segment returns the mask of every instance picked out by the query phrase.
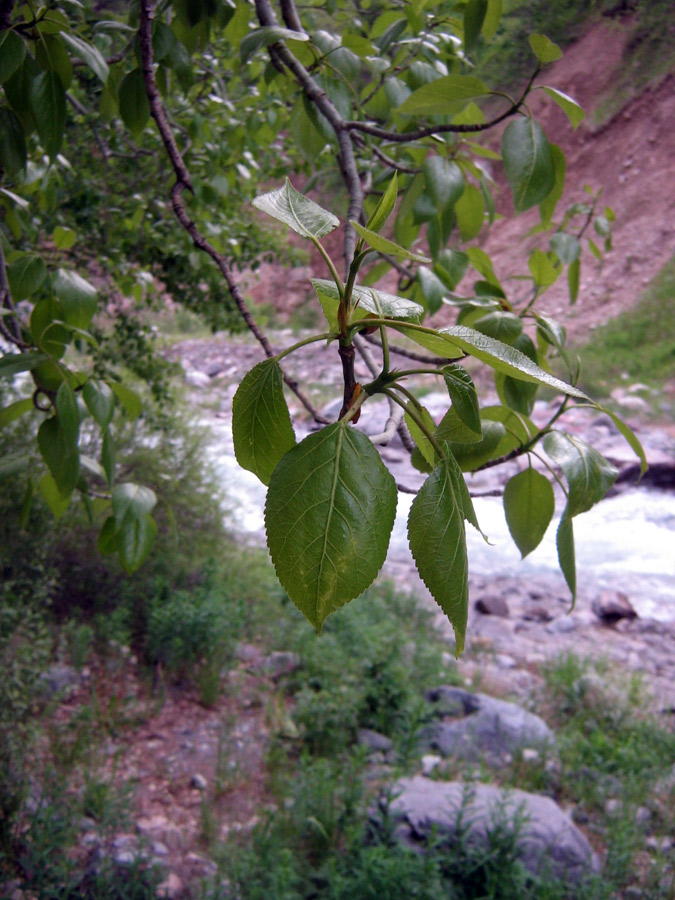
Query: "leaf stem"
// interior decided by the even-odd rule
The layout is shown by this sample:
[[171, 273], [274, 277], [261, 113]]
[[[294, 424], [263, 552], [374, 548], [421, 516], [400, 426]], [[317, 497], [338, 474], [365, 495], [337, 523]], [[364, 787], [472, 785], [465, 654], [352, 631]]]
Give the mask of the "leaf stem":
[[[402, 386], [394, 383], [391, 388], [384, 388], [382, 392], [404, 409], [404, 410], [421, 430], [429, 441], [439, 458], [444, 459], [446, 455], [442, 447], [434, 436], [428, 429], [425, 423], [418, 412], [420, 405], [417, 399], [412, 393]], [[407, 397], [411, 405], [406, 405], [401, 398], [396, 395], [395, 391], [399, 391]]]
[[340, 334], [333, 332], [328, 332], [311, 336], [295, 343], [279, 353], [276, 356], [277, 361], [281, 361], [285, 356], [289, 355], [304, 346], [324, 340], [334, 340], [338, 338]]

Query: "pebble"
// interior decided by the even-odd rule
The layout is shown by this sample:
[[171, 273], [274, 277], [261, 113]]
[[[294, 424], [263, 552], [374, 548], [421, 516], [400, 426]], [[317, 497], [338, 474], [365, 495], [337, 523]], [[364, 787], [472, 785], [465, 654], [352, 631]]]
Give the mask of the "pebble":
[[206, 778], [199, 773], [195, 773], [191, 778], [190, 783], [190, 787], [197, 790], [202, 791], [206, 791], [208, 784]]

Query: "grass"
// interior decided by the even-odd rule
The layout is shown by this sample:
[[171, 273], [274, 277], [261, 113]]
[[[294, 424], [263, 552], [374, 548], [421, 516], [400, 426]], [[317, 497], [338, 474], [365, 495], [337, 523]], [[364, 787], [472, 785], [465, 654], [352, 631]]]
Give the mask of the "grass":
[[[577, 349], [582, 361], [582, 386], [593, 395], [606, 395], [610, 387], [625, 381], [643, 383], [663, 394], [664, 387], [669, 383], [672, 391], [675, 368], [675, 260], [671, 260], [658, 274], [642, 294], [636, 305], [610, 322], [594, 331], [590, 340]], [[660, 412], [673, 413], [662, 401]]]

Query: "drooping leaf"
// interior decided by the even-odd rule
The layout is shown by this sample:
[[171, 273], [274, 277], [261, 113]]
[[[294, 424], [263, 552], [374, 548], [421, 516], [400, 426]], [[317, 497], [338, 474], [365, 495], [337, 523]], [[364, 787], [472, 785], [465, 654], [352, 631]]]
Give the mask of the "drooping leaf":
[[520, 317], [508, 311], [499, 310], [482, 316], [473, 322], [473, 328], [478, 332], [509, 345], [513, 345], [523, 330], [523, 322]]
[[132, 483], [126, 482], [115, 486], [112, 492], [112, 506], [116, 521], [120, 526], [125, 518], [141, 519], [153, 509], [157, 501], [156, 495], [150, 488]]
[[127, 518], [118, 526], [115, 538], [116, 546], [122, 566], [128, 574], [133, 574], [143, 563], [149, 555], [157, 532], [157, 527], [154, 519], [147, 513], [139, 518]]
[[436, 210], [440, 212], [451, 206], [454, 206], [464, 192], [466, 184], [460, 167], [454, 162], [437, 155], [426, 157], [423, 168], [428, 194], [433, 202]]
[[434, 270], [448, 288], [454, 291], [456, 287], [464, 276], [469, 264], [469, 258], [468, 254], [461, 251], [448, 249], [444, 249], [437, 256], [434, 266]]
[[294, 231], [304, 237], [317, 239], [329, 233], [340, 225], [339, 219], [307, 197], [295, 190], [287, 178], [284, 187], [267, 193], [257, 197], [252, 201], [254, 206], [267, 214], [291, 227]]
[[530, 255], [528, 262], [528, 267], [531, 273], [536, 286], [541, 289], [545, 289], [555, 282], [560, 274], [560, 270], [555, 267], [546, 254], [538, 248], [535, 248]]
[[101, 456], [102, 465], [105, 472], [108, 485], [111, 487], [114, 481], [115, 467], [115, 448], [113, 439], [111, 434], [110, 429], [106, 428], [103, 434], [103, 438]]
[[80, 420], [76, 397], [74, 392], [68, 381], [64, 380], [58, 390], [56, 397], [56, 408], [59, 427], [66, 441], [76, 446], [78, 441]]
[[573, 235], [561, 231], [553, 235], [550, 240], [551, 247], [563, 264], [569, 265], [578, 260], [581, 250], [581, 246], [577, 238]]
[[556, 541], [559, 564], [568, 586], [572, 595], [573, 601], [576, 597], [576, 572], [573, 521], [567, 514], [563, 514], [558, 527], [556, 537]]
[[77, 56], [82, 59], [100, 80], [104, 85], [108, 79], [109, 69], [107, 62], [101, 53], [95, 45], [72, 33], [64, 30], [60, 34], [61, 39], [66, 43]]
[[615, 467], [586, 442], [577, 437], [557, 431], [551, 431], [544, 439], [543, 444], [545, 451], [561, 468], [568, 484], [569, 490], [566, 514], [570, 519], [579, 514], [586, 511], [603, 498], [614, 482], [618, 473]]
[[475, 436], [471, 433], [471, 440], [467, 442], [449, 443], [449, 447], [463, 473], [475, 471], [486, 463], [501, 456], [501, 445], [506, 433], [503, 423], [487, 420], [482, 423], [482, 434], [479, 440], [475, 442]]
[[66, 99], [63, 84], [58, 73], [52, 70], [40, 72], [32, 83], [30, 91], [30, 105], [37, 131], [46, 153], [53, 160], [58, 154], [61, 148], [65, 129], [66, 115]]
[[253, 472], [267, 486], [278, 462], [296, 443], [293, 427], [283, 391], [283, 379], [280, 367], [276, 359], [267, 359], [250, 370], [241, 382], [233, 399], [232, 412], [232, 432], [236, 459], [240, 466]]
[[644, 449], [636, 434], [625, 421], [610, 410], [600, 405], [596, 405], [596, 408], [610, 417], [615, 425], [629, 445], [640, 461], [640, 475], [643, 475], [649, 467], [647, 461]]
[[150, 116], [150, 106], [146, 92], [142, 69], [138, 67], [125, 75], [119, 86], [119, 112], [124, 123], [134, 135], [138, 135], [142, 131]]
[[423, 266], [419, 266], [416, 276], [425, 299], [430, 314], [434, 313], [441, 307], [446, 291], [442, 282], [434, 273], [431, 269]]
[[436, 454], [433, 446], [425, 433], [412, 416], [410, 410], [412, 409], [421, 419], [429, 433], [433, 434], [436, 428], [436, 424], [428, 410], [424, 407], [414, 406], [409, 402], [408, 409], [405, 414], [405, 422], [416, 445], [426, 461], [432, 469], [436, 462]]
[[255, 29], [247, 34], [241, 42], [240, 47], [240, 54], [242, 62], [245, 63], [262, 47], [267, 47], [282, 40], [309, 41], [309, 35], [305, 33], [278, 26], [264, 26]]
[[34, 409], [34, 405], [31, 398], [26, 398], [10, 404], [0, 410], [0, 429], [16, 420], [26, 413]]
[[535, 549], [541, 541], [553, 517], [555, 502], [553, 489], [549, 480], [531, 466], [511, 478], [505, 486], [503, 500], [506, 520], [511, 535], [523, 558]]
[[546, 65], [556, 61], [562, 57], [563, 53], [559, 46], [544, 35], [536, 33], [529, 34], [529, 44], [534, 54], [541, 64]]
[[558, 89], [550, 87], [544, 87], [543, 89], [546, 94], [552, 98], [563, 111], [571, 123], [575, 130], [583, 120], [585, 116], [584, 111], [578, 103], [571, 97]]
[[77, 329], [87, 329], [96, 310], [98, 298], [97, 289], [76, 272], [59, 268], [52, 281], [54, 291], [59, 300], [60, 306], [63, 311], [64, 318], [67, 323]]
[[4, 106], [0, 106], [0, 165], [12, 178], [25, 170], [27, 159], [27, 151], [23, 127], [13, 111]]
[[93, 418], [103, 430], [111, 423], [114, 414], [115, 398], [112, 390], [107, 383], [99, 380], [90, 380], [84, 386], [82, 390], [82, 395], [86, 405]]
[[574, 304], [578, 298], [580, 283], [580, 259], [576, 259], [569, 265], [568, 274], [568, 287], [570, 300], [570, 304]]
[[479, 38], [488, 9], [488, 0], [469, 0], [465, 8], [463, 21], [464, 29], [464, 45], [465, 51], [470, 52], [473, 48]]
[[541, 221], [544, 226], [549, 227], [556, 208], [564, 190], [566, 170], [566, 158], [564, 153], [561, 148], [554, 144], [550, 144], [551, 157], [553, 165], [554, 175], [554, 185], [550, 192], [539, 204], [540, 216]]
[[516, 212], [522, 212], [541, 202], [553, 189], [555, 182], [555, 174], [550, 145], [540, 124], [530, 117], [521, 117], [509, 123], [503, 132], [501, 148], [505, 171], [512, 193]]
[[51, 474], [45, 472], [38, 482], [38, 489], [49, 509], [55, 521], [59, 520], [67, 510], [70, 504], [71, 494], [62, 494], [55, 480]]
[[12, 377], [16, 374], [30, 370], [45, 360], [44, 354], [37, 352], [28, 352], [17, 354], [6, 354], [0, 358], [0, 377]]
[[26, 252], [13, 261], [7, 268], [7, 275], [12, 296], [15, 303], [30, 297], [41, 287], [47, 276], [47, 268], [41, 256], [36, 253]]
[[480, 419], [478, 401], [475, 386], [471, 377], [464, 367], [458, 364], [452, 364], [443, 368], [442, 373], [452, 404], [453, 408], [460, 419], [471, 431], [480, 436], [482, 429]]
[[373, 212], [366, 223], [366, 227], [373, 232], [379, 232], [388, 219], [395, 206], [398, 194], [398, 183], [397, 172], [395, 172]]
[[25, 55], [25, 43], [15, 31], [7, 29], [0, 34], [0, 84], [4, 84], [14, 73], [18, 69], [22, 62]]
[[469, 100], [488, 93], [488, 89], [482, 81], [474, 76], [466, 75], [447, 75], [426, 84], [416, 90], [397, 108], [397, 112], [409, 115], [421, 116], [434, 115], [452, 115], [460, 112]]
[[413, 252], [401, 246], [362, 226], [356, 222], [350, 219], [350, 224], [367, 244], [374, 249], [398, 258], [410, 260], [423, 263], [430, 263], [431, 259], [422, 255]]
[[266, 501], [265, 516], [268, 545], [279, 580], [296, 606], [319, 631], [329, 614], [360, 594], [372, 583], [385, 559], [396, 510], [396, 486], [393, 478], [384, 466], [376, 449], [365, 435], [342, 423], [336, 423], [310, 435], [283, 457], [272, 475]]
[[464, 517], [454, 485], [448, 461], [444, 459], [427, 479], [412, 503], [408, 521], [408, 537], [411, 551], [421, 578], [453, 626], [456, 642], [456, 656], [463, 652], [468, 614], [468, 566]]
[[475, 185], [467, 184], [465, 190], [455, 205], [455, 210], [460, 231], [462, 241], [471, 241], [481, 232], [485, 219], [485, 204], [480, 190]]
[[121, 383], [113, 381], [107, 382], [115, 395], [130, 418], [134, 419], [138, 417], [142, 411], [142, 402], [137, 393]]
[[40, 452], [60, 491], [63, 496], [69, 495], [76, 486], [79, 476], [79, 455], [77, 443], [72, 441], [69, 435], [60, 427], [58, 416], [54, 416], [42, 422], [38, 430], [37, 439]]

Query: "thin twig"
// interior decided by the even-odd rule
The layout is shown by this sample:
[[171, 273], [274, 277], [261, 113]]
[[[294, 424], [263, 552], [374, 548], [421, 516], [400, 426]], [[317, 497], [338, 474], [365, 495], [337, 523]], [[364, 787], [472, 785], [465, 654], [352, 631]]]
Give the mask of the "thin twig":
[[[160, 99], [154, 74], [151, 23], [153, 7], [151, 0], [140, 0], [139, 38], [141, 51], [143, 78], [152, 116], [155, 121], [167, 154], [175, 173], [176, 181], [170, 192], [171, 201], [174, 214], [197, 248], [208, 254], [218, 267], [239, 312], [248, 328], [258, 341], [269, 359], [276, 355], [265, 335], [256, 324], [246, 304], [227, 261], [204, 237], [188, 214], [183, 199], [183, 191], [193, 192], [190, 174], [180, 153]], [[328, 420], [317, 411], [308, 399], [300, 390], [296, 381], [284, 373], [284, 380], [316, 422], [327, 424]]]

